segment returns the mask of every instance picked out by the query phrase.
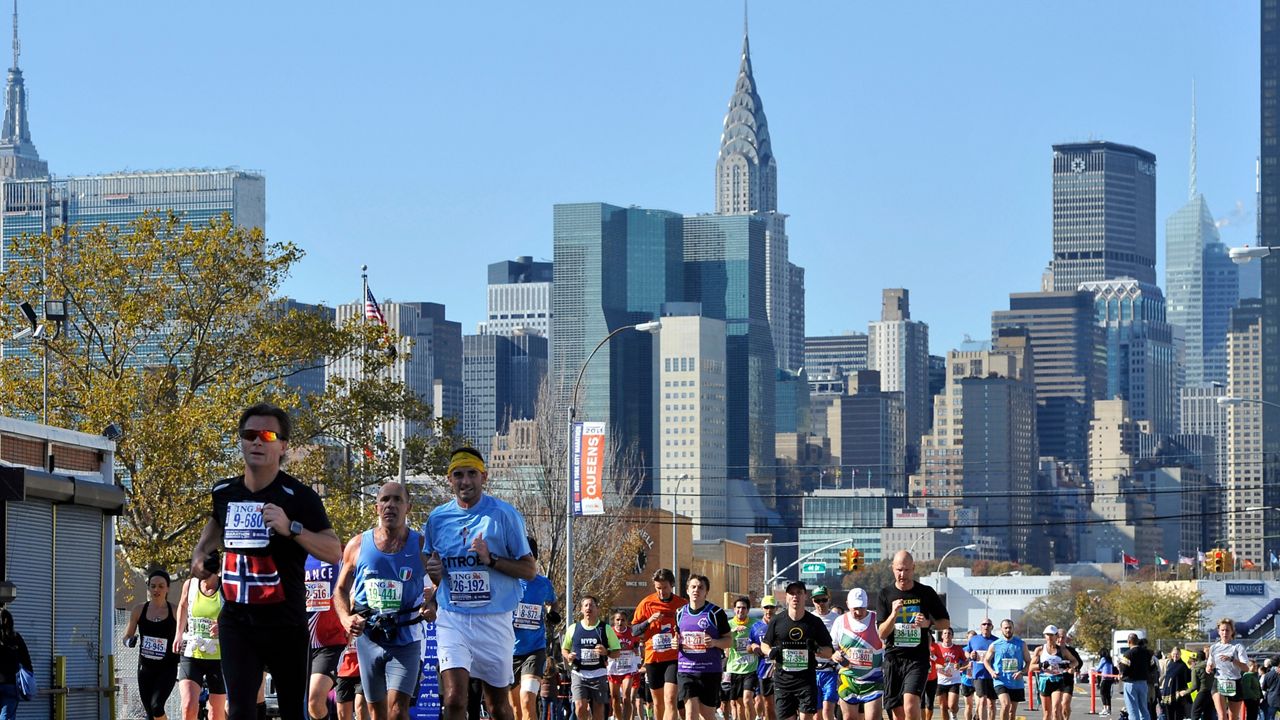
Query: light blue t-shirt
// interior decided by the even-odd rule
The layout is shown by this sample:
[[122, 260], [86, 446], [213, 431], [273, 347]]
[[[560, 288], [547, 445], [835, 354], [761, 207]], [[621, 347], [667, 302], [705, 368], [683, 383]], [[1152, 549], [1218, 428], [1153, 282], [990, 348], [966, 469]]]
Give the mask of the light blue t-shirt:
[[530, 581], [519, 579], [522, 590], [522, 597], [519, 605], [512, 617], [516, 640], [513, 656], [528, 655], [546, 647], [547, 643], [545, 623], [545, 605], [556, 603], [557, 597], [550, 581], [546, 576], [537, 575]]
[[438, 552], [444, 565], [444, 576], [436, 596], [440, 608], [463, 614], [512, 613], [517, 607], [523, 593], [518, 579], [482, 564], [471, 546], [476, 537], [482, 535], [491, 554], [505, 559], [519, 559], [532, 554], [527, 540], [524, 520], [518, 511], [507, 503], [485, 493], [474, 507], [463, 509], [455, 499], [434, 509], [429, 516], [423, 532], [426, 539], [424, 553]]
[[[1025, 685], [1025, 664], [1023, 641], [1019, 638], [1015, 637], [1008, 640], [1001, 638], [996, 640], [991, 646], [993, 650], [991, 665], [997, 672], [994, 678], [994, 684], [1011, 689], [1023, 689]], [[1023, 676], [1016, 679], [1012, 678], [1015, 672], [1023, 672]]]

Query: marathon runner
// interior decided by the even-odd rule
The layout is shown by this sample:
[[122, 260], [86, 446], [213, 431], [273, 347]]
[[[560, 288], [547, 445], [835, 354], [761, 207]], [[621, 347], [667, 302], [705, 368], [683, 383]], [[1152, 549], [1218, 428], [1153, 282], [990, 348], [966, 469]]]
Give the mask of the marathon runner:
[[1219, 718], [1237, 718], [1241, 716], [1243, 704], [1243, 697], [1240, 691], [1239, 684], [1243, 672], [1247, 670], [1249, 658], [1243, 647], [1235, 642], [1235, 630], [1234, 621], [1228, 618], [1222, 618], [1217, 625], [1219, 640], [1211, 645], [1207, 651], [1206, 672], [1214, 678], [1213, 700]]
[[996, 640], [993, 630], [993, 623], [990, 617], [984, 617], [980, 624], [980, 633], [969, 638], [965, 648], [970, 661], [971, 678], [977, 703], [977, 720], [994, 720], [997, 695], [993, 679], [983, 660], [987, 650]]
[[590, 595], [584, 595], [581, 602], [581, 621], [573, 624], [566, 632], [562, 645], [562, 652], [565, 659], [572, 666], [572, 693], [576, 717], [580, 720], [603, 720], [610, 698], [607, 675], [607, 661], [618, 657], [621, 647], [616, 634], [599, 616], [598, 599]]
[[309, 555], [304, 566], [306, 589], [306, 604], [310, 642], [310, 673], [307, 704], [310, 717], [319, 720], [327, 717], [329, 693], [337, 683], [337, 671], [341, 657], [348, 644], [348, 633], [333, 605], [334, 585], [339, 571], [335, 565]]
[[1042, 700], [1044, 720], [1062, 720], [1062, 706], [1070, 703], [1070, 696], [1066, 691], [1066, 678], [1073, 672], [1074, 666], [1059, 642], [1058, 628], [1051, 624], [1044, 629], [1045, 642], [1031, 654], [1030, 667], [1038, 672], [1036, 679], [1036, 691]]
[[347, 632], [356, 637], [356, 649], [361, 671], [361, 685], [373, 719], [408, 720], [408, 713], [420, 683], [424, 629], [420, 623], [426, 573], [423, 558], [424, 536], [408, 527], [406, 521], [412, 502], [405, 486], [394, 481], [385, 483], [379, 488], [375, 501], [377, 523], [374, 528], [352, 538], [345, 547], [342, 564], [335, 584], [334, 605]]
[[427, 612], [437, 606], [436, 629], [443, 720], [465, 720], [471, 676], [482, 680], [489, 713], [495, 720], [514, 720], [508, 692], [515, 677], [512, 668], [515, 640], [511, 614], [517, 608], [521, 595], [519, 579], [531, 580], [536, 574], [536, 562], [527, 541], [524, 518], [513, 506], [484, 492], [488, 477], [482, 454], [471, 448], [460, 448], [452, 454], [447, 474], [454, 499], [433, 509], [424, 528], [425, 551], [430, 553], [426, 569], [436, 588], [425, 591]]
[[706, 600], [710, 587], [709, 579], [701, 575], [691, 575], [687, 585], [689, 603], [677, 610], [676, 617], [678, 656], [678, 677], [679, 701], [683, 704], [688, 720], [699, 717], [705, 720], [713, 720], [720, 703], [720, 686], [725, 658], [724, 652], [733, 642], [727, 617], [722, 608]]
[[1070, 628], [1060, 627], [1058, 635], [1058, 641], [1064, 658], [1070, 661], [1074, 668], [1073, 672], [1068, 674], [1064, 679], [1066, 695], [1060, 706], [1059, 716], [1061, 720], [1070, 720], [1071, 714], [1071, 698], [1074, 693], [1076, 673], [1080, 672], [1084, 667], [1082, 659], [1076, 649], [1070, 644], [1071, 636]]
[[776, 665], [763, 651], [762, 645], [765, 634], [776, 613], [777, 603], [773, 595], [765, 595], [761, 600], [763, 618], [752, 625], [750, 636], [750, 643], [757, 648], [756, 652], [760, 657], [757, 669], [759, 688], [754, 716], [768, 720], [776, 720], [774, 697], [775, 697], [774, 678]]
[[949, 627], [949, 614], [934, 589], [914, 581], [914, 559], [908, 551], [898, 551], [891, 560], [895, 584], [881, 589], [878, 596], [877, 618], [880, 622], [879, 631], [886, 647], [884, 668], [885, 706], [895, 720], [921, 720], [921, 700], [925, 693], [930, 665], [929, 652], [931, 641], [925, 630]]
[[965, 644], [959, 648], [964, 654], [965, 666], [969, 668], [962, 673], [960, 679], [960, 693], [963, 697], [965, 707], [964, 714], [965, 720], [976, 720], [978, 700], [975, 695], [974, 681], [972, 675], [972, 663], [968, 649], [968, 643], [978, 634], [973, 630], [966, 631]]
[[641, 679], [639, 646], [641, 642], [634, 634], [625, 614], [621, 612], [615, 612], [612, 617], [612, 626], [619, 643], [620, 651], [617, 658], [609, 660], [607, 668], [611, 701], [612, 715], [619, 720], [631, 720], [636, 710], [635, 706], [638, 687]]
[[644, 660], [647, 683], [652, 695], [652, 701], [656, 720], [676, 720], [678, 688], [677, 679], [677, 662], [678, 652], [675, 646], [675, 615], [677, 610], [688, 602], [684, 598], [674, 594], [675, 577], [671, 570], [661, 567], [652, 576], [655, 592], [643, 598], [633, 614], [632, 625], [635, 632], [646, 641]]
[[755, 716], [755, 696], [760, 684], [757, 672], [759, 664], [758, 644], [752, 642], [751, 633], [753, 622], [749, 619], [750, 601], [745, 597], [739, 597], [734, 602], [733, 615], [729, 620], [729, 632], [733, 642], [728, 650], [725, 666], [730, 678], [729, 699], [732, 717], [742, 720], [752, 720]]
[[336, 674], [337, 678], [334, 693], [338, 720], [371, 720], [368, 705], [364, 700], [363, 689], [360, 682], [360, 672], [357, 652], [355, 646], [356, 637], [352, 636], [342, 653]]
[[[547, 634], [546, 629], [548, 621], [553, 626], [558, 625], [561, 619], [555, 608], [557, 597], [550, 581], [544, 574], [538, 574], [531, 580], [520, 579], [521, 599], [513, 616], [513, 624], [516, 641], [513, 653], [513, 674], [516, 683], [510, 688], [510, 699], [517, 720], [538, 720], [537, 706], [546, 659]], [[527, 539], [533, 558], [538, 559], [538, 547], [535, 539], [530, 535]]]
[[819, 709], [816, 680], [816, 662], [819, 658], [830, 659], [833, 652], [830, 634], [821, 620], [805, 610], [807, 589], [803, 582], [795, 581], [786, 586], [787, 610], [771, 620], [762, 642], [762, 651], [777, 664], [774, 675], [776, 716], [781, 720], [790, 720], [800, 715], [809, 720], [815, 717]]
[[175, 651], [176, 620], [173, 605], [167, 601], [171, 578], [164, 569], [154, 569], [149, 574], [147, 582], [149, 600], [134, 608], [124, 634], [125, 646], [138, 648], [138, 667], [137, 674], [139, 694], [147, 718], [163, 720], [167, 717], [165, 706], [175, 684], [180, 656]]
[[934, 651], [937, 645], [932, 629], [924, 631], [929, 643], [929, 663], [924, 695], [922, 697], [922, 712], [924, 720], [932, 720], [938, 685], [938, 673]]
[[858, 720], [860, 713], [864, 720], [880, 720], [882, 714], [883, 694], [883, 642], [879, 634], [875, 614], [868, 609], [869, 597], [863, 588], [852, 588], [847, 595], [848, 612], [836, 619], [830, 632], [835, 650], [832, 658], [840, 668], [838, 690], [840, 700], [844, 703], [843, 710], [844, 720]]
[[[818, 660], [816, 672], [819, 699], [821, 703], [820, 716], [823, 720], [835, 720], [836, 710], [839, 701], [837, 664], [828, 660]], [[831, 606], [830, 594], [825, 586], [819, 585], [812, 590], [813, 614], [823, 621], [830, 634], [833, 622], [843, 614]]]
[[221, 720], [225, 715], [226, 692], [222, 674], [219, 645], [217, 637], [217, 619], [223, 604], [220, 588], [220, 577], [216, 574], [204, 579], [188, 578], [184, 583], [176, 613], [176, 627], [185, 629], [174, 642], [174, 652], [181, 656], [178, 672], [178, 684], [181, 701], [181, 711], [184, 720], [196, 720], [200, 710], [202, 689], [207, 687], [209, 716], [212, 720]]
[[983, 661], [993, 678], [997, 693], [1001, 698], [1001, 720], [1015, 720], [1018, 704], [1025, 701], [1025, 679], [1030, 658], [1024, 642], [1014, 635], [1014, 625], [1012, 620], [1006, 619], [1001, 622], [1001, 636], [989, 647], [984, 656]]
[[942, 711], [942, 720], [958, 720], [957, 716], [963, 679], [968, 665], [968, 661], [963, 648], [953, 645], [954, 631], [949, 627], [940, 631], [940, 640], [932, 646], [931, 657], [937, 672], [937, 699]]

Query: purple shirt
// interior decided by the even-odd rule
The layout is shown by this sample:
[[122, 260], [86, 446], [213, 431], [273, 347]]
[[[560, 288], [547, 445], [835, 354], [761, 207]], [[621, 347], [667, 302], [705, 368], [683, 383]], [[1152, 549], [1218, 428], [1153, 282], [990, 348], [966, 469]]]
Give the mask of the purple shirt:
[[721, 608], [708, 602], [695, 612], [690, 604], [680, 608], [677, 612], [677, 625], [679, 629], [681, 641], [677, 668], [678, 672], [690, 674], [712, 672], [719, 674], [723, 671], [724, 651], [717, 647], [712, 647], [709, 641], [727, 636], [730, 632], [727, 615]]

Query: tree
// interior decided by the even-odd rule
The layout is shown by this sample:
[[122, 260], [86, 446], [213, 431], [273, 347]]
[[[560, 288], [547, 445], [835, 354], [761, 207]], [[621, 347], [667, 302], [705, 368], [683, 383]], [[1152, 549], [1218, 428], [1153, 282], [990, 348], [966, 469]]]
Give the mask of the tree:
[[[555, 399], [561, 396], [548, 376], [540, 386], [537, 410], [521, 447], [510, 453], [491, 453], [490, 485], [494, 493], [509, 501], [524, 515], [529, 533], [538, 542], [543, 570], [557, 589], [564, 587], [566, 550], [565, 523], [568, 489], [567, 476], [567, 429], [563, 413]], [[641, 544], [636, 523], [627, 511], [640, 486], [640, 461], [634, 444], [619, 446], [610, 433], [606, 446], [607, 457], [604, 473], [606, 514], [599, 516], [581, 517], [574, 519], [574, 587], [579, 594], [588, 592], [600, 598], [603, 607], [609, 607], [624, 579], [633, 569]], [[561, 598], [562, 603], [570, 604], [577, 599]]]
[[1111, 584], [1103, 578], [1071, 578], [1051, 583], [1049, 592], [1033, 600], [1026, 608], [1021, 620], [1023, 634], [1030, 635], [1037, 633], [1044, 627], [1051, 624], [1063, 628], [1069, 628], [1076, 624], [1076, 640], [1082, 642], [1082, 627], [1077, 620], [1081, 615], [1078, 599], [1080, 595], [1090, 596], [1091, 593], [1106, 592]]
[[[66, 299], [68, 318], [64, 328], [28, 353], [10, 352], [0, 367], [0, 407], [7, 414], [39, 419], [42, 401], [40, 354], [47, 354], [49, 380], [48, 423], [95, 434], [112, 421], [124, 429], [115, 451], [116, 478], [126, 492], [126, 504], [116, 537], [124, 562], [135, 570], [154, 565], [185, 571], [198, 532], [209, 514], [208, 491], [217, 479], [237, 475], [242, 467], [235, 432], [240, 411], [263, 400], [290, 409], [296, 422], [290, 446], [296, 450], [315, 443], [334, 448], [372, 446], [375, 425], [397, 417], [421, 417], [430, 410], [382, 372], [390, 359], [384, 353], [362, 351], [383, 341], [386, 331], [366, 322], [340, 328], [319, 315], [283, 311], [269, 302], [303, 252], [292, 244], [266, 240], [260, 230], [237, 227], [226, 216], [196, 228], [171, 215], [145, 217], [127, 226], [56, 227], [47, 235], [18, 237], [9, 242], [0, 281], [5, 297]], [[360, 352], [364, 358], [364, 379], [306, 399], [285, 384], [290, 375], [324, 364], [325, 359]], [[341, 518], [355, 498], [344, 478], [344, 464], [307, 465], [327, 453], [311, 453], [299, 461], [295, 474], [329, 487], [328, 511]], [[437, 455], [414, 444], [414, 466], [441, 467]], [[362, 462], [360, 478], [372, 482], [389, 475], [384, 468]], [[0, 330], [7, 338], [24, 320], [8, 313], [0, 316]]]

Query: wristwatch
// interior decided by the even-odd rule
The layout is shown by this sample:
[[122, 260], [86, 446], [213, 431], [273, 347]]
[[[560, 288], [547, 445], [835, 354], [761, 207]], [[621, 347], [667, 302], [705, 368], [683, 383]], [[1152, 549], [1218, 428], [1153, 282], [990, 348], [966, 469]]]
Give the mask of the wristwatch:
[[487, 563], [485, 564], [489, 567], [495, 567], [497, 558], [495, 555], [491, 554]]
[[297, 537], [305, 529], [301, 522], [295, 520], [290, 523], [289, 529], [291, 534], [290, 537]]

